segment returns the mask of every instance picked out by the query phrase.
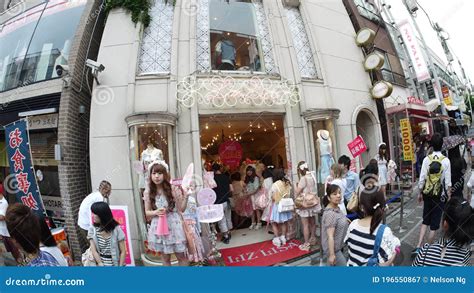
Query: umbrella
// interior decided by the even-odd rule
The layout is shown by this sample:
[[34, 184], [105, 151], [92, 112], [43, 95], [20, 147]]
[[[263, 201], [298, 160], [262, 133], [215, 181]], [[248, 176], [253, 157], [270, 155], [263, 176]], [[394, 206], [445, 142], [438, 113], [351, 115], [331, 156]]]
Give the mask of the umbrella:
[[448, 150], [453, 148], [460, 144], [461, 144], [465, 143], [465, 139], [463, 136], [459, 135], [451, 135], [453, 136], [444, 137], [443, 140], [443, 145], [442, 150]]

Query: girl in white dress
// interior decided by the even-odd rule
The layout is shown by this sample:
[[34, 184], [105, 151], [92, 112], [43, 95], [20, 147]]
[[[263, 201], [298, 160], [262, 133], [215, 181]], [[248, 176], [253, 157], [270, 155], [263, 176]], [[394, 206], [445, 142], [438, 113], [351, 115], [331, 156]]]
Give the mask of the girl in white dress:
[[379, 178], [378, 183], [379, 181], [380, 190], [386, 195], [387, 176], [388, 170], [387, 165], [388, 163], [387, 148], [386, 144], [382, 142], [379, 146], [378, 154], [374, 157], [377, 161], [379, 173]]

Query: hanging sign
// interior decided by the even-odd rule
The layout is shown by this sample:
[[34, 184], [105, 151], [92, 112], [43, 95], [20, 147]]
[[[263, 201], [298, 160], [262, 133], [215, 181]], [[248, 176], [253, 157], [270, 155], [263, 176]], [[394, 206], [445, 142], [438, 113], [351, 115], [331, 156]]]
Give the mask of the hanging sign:
[[197, 207], [197, 211], [198, 221], [202, 223], [212, 223], [220, 221], [224, 216], [223, 204], [216, 204], [214, 205], [205, 205]]
[[444, 103], [447, 105], [453, 105], [453, 102], [451, 96], [450, 98], [449, 88], [446, 86], [442, 86], [442, 89], [441, 87]]
[[365, 60], [364, 63], [364, 67], [366, 71], [374, 70], [378, 70], [382, 68], [384, 64], [385, 60], [383, 56], [380, 54], [376, 52], [373, 53], [368, 55]]
[[405, 20], [398, 24], [400, 32], [409, 52], [409, 55], [414, 67], [417, 78], [419, 82], [422, 82], [430, 79], [431, 77], [428, 67], [423, 55], [416, 36], [413, 31], [412, 27], [408, 20]]
[[241, 145], [238, 142], [234, 141], [227, 141], [221, 144], [220, 144], [218, 152], [221, 160], [223, 164], [227, 165], [231, 168], [235, 168], [239, 166], [242, 158], [243, 153]]
[[367, 150], [366, 144], [365, 143], [362, 137], [359, 135], [352, 141], [347, 145], [353, 157], [355, 158], [360, 155]]
[[376, 82], [370, 91], [373, 98], [380, 99], [385, 98], [391, 95], [393, 88], [392, 84], [386, 81], [380, 81]]
[[403, 118], [405, 119], [400, 119], [400, 127], [402, 139], [403, 156], [403, 160], [406, 161], [412, 161], [414, 160], [414, 156], [412, 139], [412, 135], [410, 122], [408, 118]]
[[356, 36], [356, 43], [359, 47], [372, 44], [372, 43], [375, 38], [375, 33], [372, 29], [368, 28], [363, 28], [361, 29], [360, 29]]
[[28, 207], [39, 216], [43, 216], [44, 212], [44, 206], [41, 198], [32, 163], [27, 123], [27, 119], [22, 119], [6, 126], [5, 127], [6, 144], [9, 164], [10, 166], [10, 174], [13, 174], [16, 181], [16, 198], [18, 202], [21, 202]]

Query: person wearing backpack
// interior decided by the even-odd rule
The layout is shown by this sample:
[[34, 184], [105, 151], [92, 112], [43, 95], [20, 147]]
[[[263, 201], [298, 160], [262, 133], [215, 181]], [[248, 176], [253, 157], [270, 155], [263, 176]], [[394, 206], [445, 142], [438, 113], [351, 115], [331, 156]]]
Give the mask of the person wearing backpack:
[[420, 231], [419, 239], [416, 247], [411, 254], [415, 257], [421, 249], [422, 244], [426, 231], [429, 225], [430, 229], [428, 236], [428, 243], [433, 243], [436, 232], [439, 228], [443, 211], [444, 204], [451, 195], [451, 164], [449, 159], [441, 153], [443, 142], [443, 138], [439, 133], [435, 133], [431, 139], [431, 145], [434, 151], [423, 159], [419, 183], [420, 192], [418, 196], [418, 201], [423, 203], [423, 219]]

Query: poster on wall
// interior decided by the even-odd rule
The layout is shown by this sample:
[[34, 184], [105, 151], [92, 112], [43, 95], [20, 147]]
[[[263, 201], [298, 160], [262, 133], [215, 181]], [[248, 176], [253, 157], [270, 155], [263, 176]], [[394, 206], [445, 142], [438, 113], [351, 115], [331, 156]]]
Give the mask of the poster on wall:
[[402, 143], [403, 159], [405, 161], [412, 161], [414, 160], [414, 156], [412, 138], [412, 133], [409, 118], [403, 118], [405, 119], [400, 119], [400, 127], [402, 139]]
[[113, 217], [119, 224], [123, 231], [125, 235], [125, 241], [126, 251], [125, 264], [128, 266], [135, 266], [132, 247], [130, 229], [129, 219], [128, 212], [128, 206], [117, 206], [111, 205], [110, 207], [112, 211]]
[[28, 123], [26, 119], [21, 119], [4, 127], [5, 131], [6, 144], [8, 159], [10, 166], [10, 176], [13, 176], [14, 183], [16, 186], [16, 200], [27, 206], [36, 214], [41, 217], [44, 215], [44, 207], [36, 179], [35, 172], [33, 167], [28, 130]]
[[451, 97], [450, 96], [449, 88], [447, 86], [443, 86], [441, 87], [443, 98], [443, 100], [446, 105], [453, 105], [453, 102]]

